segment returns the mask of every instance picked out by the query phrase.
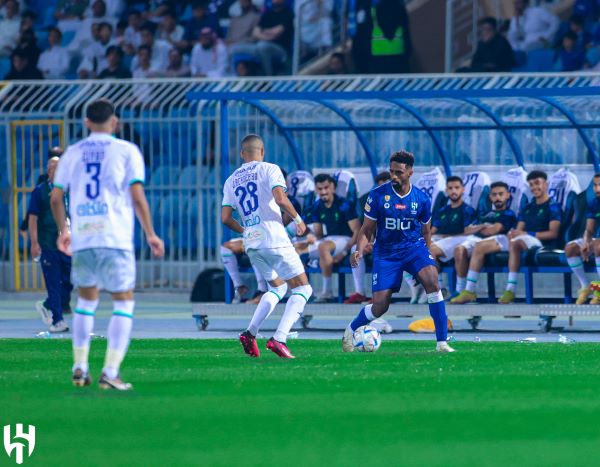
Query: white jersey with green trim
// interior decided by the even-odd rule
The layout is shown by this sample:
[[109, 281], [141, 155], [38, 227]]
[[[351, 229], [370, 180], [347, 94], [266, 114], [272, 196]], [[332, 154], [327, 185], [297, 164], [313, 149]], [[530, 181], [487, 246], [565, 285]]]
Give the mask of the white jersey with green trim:
[[243, 237], [245, 249], [281, 248], [291, 246], [290, 240], [282, 221], [281, 210], [275, 201], [272, 191], [275, 187], [279, 186], [286, 190], [286, 183], [280, 168], [276, 164], [254, 161], [242, 165], [226, 180], [223, 191], [222, 206], [230, 206], [237, 211], [244, 229]]
[[71, 250], [76, 251], [93, 248], [109, 248], [133, 251], [133, 242], [135, 215], [130, 189], [131, 184], [145, 181], [145, 170], [143, 156], [136, 145], [104, 133], [91, 133], [88, 137], [69, 147], [61, 157], [55, 174], [54, 185], [69, 193], [69, 211], [71, 226]]

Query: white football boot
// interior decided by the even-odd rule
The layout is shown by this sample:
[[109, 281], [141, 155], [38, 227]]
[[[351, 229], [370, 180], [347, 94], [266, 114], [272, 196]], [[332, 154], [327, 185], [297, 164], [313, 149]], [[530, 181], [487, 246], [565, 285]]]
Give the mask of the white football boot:
[[354, 348], [353, 343], [353, 332], [350, 326], [349, 326], [344, 330], [344, 335], [342, 339], [342, 350], [345, 352], [353, 352]]
[[437, 342], [436, 349], [437, 352], [447, 353], [456, 352], [454, 351], [456, 350], [449, 346], [447, 342], [443, 341], [439, 342]]

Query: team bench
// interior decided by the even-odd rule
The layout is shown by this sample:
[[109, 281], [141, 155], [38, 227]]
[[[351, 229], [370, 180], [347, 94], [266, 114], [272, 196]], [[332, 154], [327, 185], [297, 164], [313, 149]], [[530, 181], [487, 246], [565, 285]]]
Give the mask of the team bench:
[[[540, 273], [554, 273], [563, 275], [563, 295], [562, 302], [566, 304], [573, 303], [573, 294], [571, 278], [572, 273], [566, 262], [566, 258], [562, 250], [549, 250], [542, 248], [525, 252], [524, 251], [519, 272], [524, 275], [525, 295], [525, 304], [548, 302], [548, 299], [535, 298], [534, 293], [533, 275]], [[486, 298], [479, 300], [485, 303], [497, 303], [495, 281], [495, 274], [501, 273], [508, 274], [508, 252], [500, 252], [488, 256], [482, 272], [487, 274], [487, 285], [488, 293]], [[353, 273], [347, 257], [342, 264], [334, 267], [334, 273], [338, 273], [338, 294], [337, 299], [338, 303], [342, 303], [346, 297], [346, 275]], [[456, 284], [456, 272], [452, 262], [442, 264], [442, 272], [448, 274], [450, 290], [455, 290]], [[246, 254], [237, 256], [241, 272], [253, 273]], [[233, 297], [233, 291], [230, 281], [226, 281], [226, 302], [230, 303]], [[307, 267], [307, 275], [322, 273], [319, 267]], [[585, 264], [586, 272], [596, 272], [594, 261]], [[370, 255], [365, 258], [367, 269], [367, 273], [371, 273], [372, 261]]]

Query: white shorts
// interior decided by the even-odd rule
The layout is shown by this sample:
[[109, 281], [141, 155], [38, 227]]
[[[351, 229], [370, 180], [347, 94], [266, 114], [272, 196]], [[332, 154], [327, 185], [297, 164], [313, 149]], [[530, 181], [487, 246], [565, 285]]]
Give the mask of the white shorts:
[[134, 289], [136, 280], [136, 265], [134, 251], [106, 248], [93, 248], [73, 252], [71, 277], [74, 287], [96, 287], [107, 291], [111, 293], [126, 292]]
[[345, 236], [328, 236], [319, 240], [313, 244], [309, 245], [308, 250], [310, 260], [311, 259], [319, 259], [319, 245], [325, 241], [332, 241], [335, 245], [335, 249], [332, 255], [334, 256], [344, 250], [346, 246], [351, 239], [351, 237]]
[[[572, 244], [572, 243], [576, 244], [581, 248], [583, 245], [583, 238], [579, 238], [575, 240], [573, 240], [567, 243], [568, 244]], [[596, 238], [592, 238], [592, 241], [596, 241], [598, 239]]]
[[509, 251], [509, 242], [514, 242], [519, 240], [523, 241], [528, 249], [538, 247], [542, 247], [541, 241], [535, 237], [527, 234], [516, 237], [511, 240], [508, 239], [507, 235], [502, 234], [498, 235], [492, 236], [485, 239], [495, 239], [497, 243], [501, 249], [500, 251]]
[[440, 258], [444, 261], [451, 261], [454, 257], [454, 252], [455, 248], [463, 243], [470, 236], [464, 235], [458, 235], [454, 236], [450, 236], [439, 239], [432, 243], [443, 252], [443, 256]]
[[269, 249], [251, 249], [247, 250], [247, 254], [253, 266], [256, 268], [266, 281], [271, 281], [279, 277], [280, 278], [287, 281], [305, 272], [304, 266], [301, 261], [293, 246]]
[[470, 257], [473, 251], [476, 244], [483, 240], [484, 240], [488, 239], [486, 238], [479, 237], [475, 235], [470, 235], [458, 246], [461, 246], [465, 248], [467, 252], [467, 255]]

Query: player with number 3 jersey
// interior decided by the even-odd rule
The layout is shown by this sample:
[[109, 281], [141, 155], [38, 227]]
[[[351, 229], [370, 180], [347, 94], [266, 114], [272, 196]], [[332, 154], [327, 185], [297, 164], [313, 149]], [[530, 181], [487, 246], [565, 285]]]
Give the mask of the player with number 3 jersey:
[[[297, 234], [301, 236], [306, 233], [306, 225], [286, 195], [286, 184], [281, 169], [275, 165], [264, 161], [264, 143], [258, 135], [249, 134], [241, 141], [241, 157], [244, 162], [224, 183], [221, 218], [223, 223], [231, 229], [243, 235], [244, 248], [252, 264], [268, 282], [269, 289], [260, 300], [247, 330], [240, 335], [240, 341], [246, 353], [253, 357], [258, 357], [260, 353], [255, 339], [261, 324], [272, 312], [279, 301], [286, 295], [289, 285], [292, 291], [279, 325], [273, 337], [267, 343], [267, 348], [283, 358], [294, 358], [286, 344], [287, 337], [292, 326], [300, 317], [312, 293], [302, 262], [291, 243], [282, 221], [282, 210], [292, 217], [297, 226]], [[241, 223], [233, 218], [234, 209], [238, 213]]]

